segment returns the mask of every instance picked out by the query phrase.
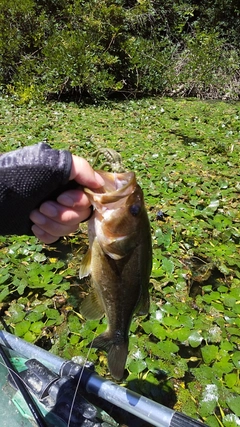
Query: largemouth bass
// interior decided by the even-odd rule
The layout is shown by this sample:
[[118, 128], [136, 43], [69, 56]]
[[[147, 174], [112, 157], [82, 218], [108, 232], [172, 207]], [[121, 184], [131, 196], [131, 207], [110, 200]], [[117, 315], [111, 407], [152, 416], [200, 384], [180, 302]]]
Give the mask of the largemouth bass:
[[108, 322], [108, 329], [93, 340], [91, 346], [108, 351], [108, 365], [111, 375], [116, 379], [122, 378], [128, 353], [128, 336], [130, 324], [134, 313], [147, 314], [149, 309], [149, 278], [152, 266], [152, 249], [149, 219], [144, 204], [143, 191], [137, 183], [134, 172], [118, 173], [111, 173], [104, 171], [97, 171], [105, 181], [104, 186], [96, 190], [84, 189], [94, 207], [94, 211], [89, 223], [88, 233], [89, 237], [89, 249], [82, 262], [79, 274], [80, 278], [91, 275], [93, 289], [83, 302], [80, 310], [84, 317], [91, 319], [101, 318], [105, 312]]

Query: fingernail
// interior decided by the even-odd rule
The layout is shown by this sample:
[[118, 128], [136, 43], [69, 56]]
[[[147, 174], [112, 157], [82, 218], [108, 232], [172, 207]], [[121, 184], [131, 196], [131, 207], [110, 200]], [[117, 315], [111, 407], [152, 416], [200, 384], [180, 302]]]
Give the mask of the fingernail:
[[102, 186], [104, 186], [105, 182], [103, 178], [96, 172], [94, 172], [95, 174], [95, 178], [98, 183]]
[[65, 206], [69, 207], [73, 207], [75, 202], [74, 201], [73, 199], [68, 196], [64, 194], [60, 195], [57, 199], [57, 200], [59, 203], [64, 205]]

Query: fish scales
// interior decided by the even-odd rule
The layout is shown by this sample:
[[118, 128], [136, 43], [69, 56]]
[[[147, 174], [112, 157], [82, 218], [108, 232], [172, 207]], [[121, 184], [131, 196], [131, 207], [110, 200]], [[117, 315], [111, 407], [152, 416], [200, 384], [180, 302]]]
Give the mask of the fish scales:
[[105, 181], [105, 185], [100, 189], [96, 190], [84, 189], [94, 207], [94, 212], [89, 222], [89, 249], [82, 262], [80, 269], [80, 278], [90, 274], [92, 283], [92, 291], [82, 304], [81, 311], [86, 318], [100, 318], [105, 314], [108, 321], [108, 326], [106, 331], [93, 340], [92, 346], [106, 350], [108, 354], [108, 364], [111, 375], [116, 379], [121, 379], [123, 375], [128, 351], [128, 335], [133, 313], [147, 314], [149, 307], [149, 280], [152, 264], [152, 250], [150, 226], [148, 216], [144, 204], [143, 192], [137, 183], [134, 172], [120, 173], [111, 173], [103, 171], [98, 171]]

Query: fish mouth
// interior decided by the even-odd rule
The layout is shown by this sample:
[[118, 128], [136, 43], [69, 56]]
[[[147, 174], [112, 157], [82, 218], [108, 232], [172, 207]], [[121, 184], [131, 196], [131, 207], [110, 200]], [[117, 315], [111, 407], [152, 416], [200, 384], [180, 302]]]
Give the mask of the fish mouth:
[[99, 170], [101, 171], [96, 171], [104, 180], [105, 184], [101, 187], [93, 190], [88, 188], [84, 188], [84, 192], [88, 195], [93, 204], [97, 207], [98, 204], [104, 205], [108, 205], [119, 201], [123, 204], [125, 202], [125, 198], [134, 192], [137, 184], [135, 174], [134, 172], [117, 173], [113, 172], [113, 173]]

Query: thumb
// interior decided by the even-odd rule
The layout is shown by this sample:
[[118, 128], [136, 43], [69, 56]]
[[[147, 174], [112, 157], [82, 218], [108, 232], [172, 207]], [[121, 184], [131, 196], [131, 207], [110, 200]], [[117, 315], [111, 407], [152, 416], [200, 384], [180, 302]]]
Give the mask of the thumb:
[[76, 156], [77, 155], [72, 155], [72, 166], [69, 180], [74, 180], [81, 185], [87, 187], [92, 188], [96, 188], [100, 187], [104, 185], [104, 181], [102, 177], [96, 172], [94, 171], [90, 165], [84, 158]]

